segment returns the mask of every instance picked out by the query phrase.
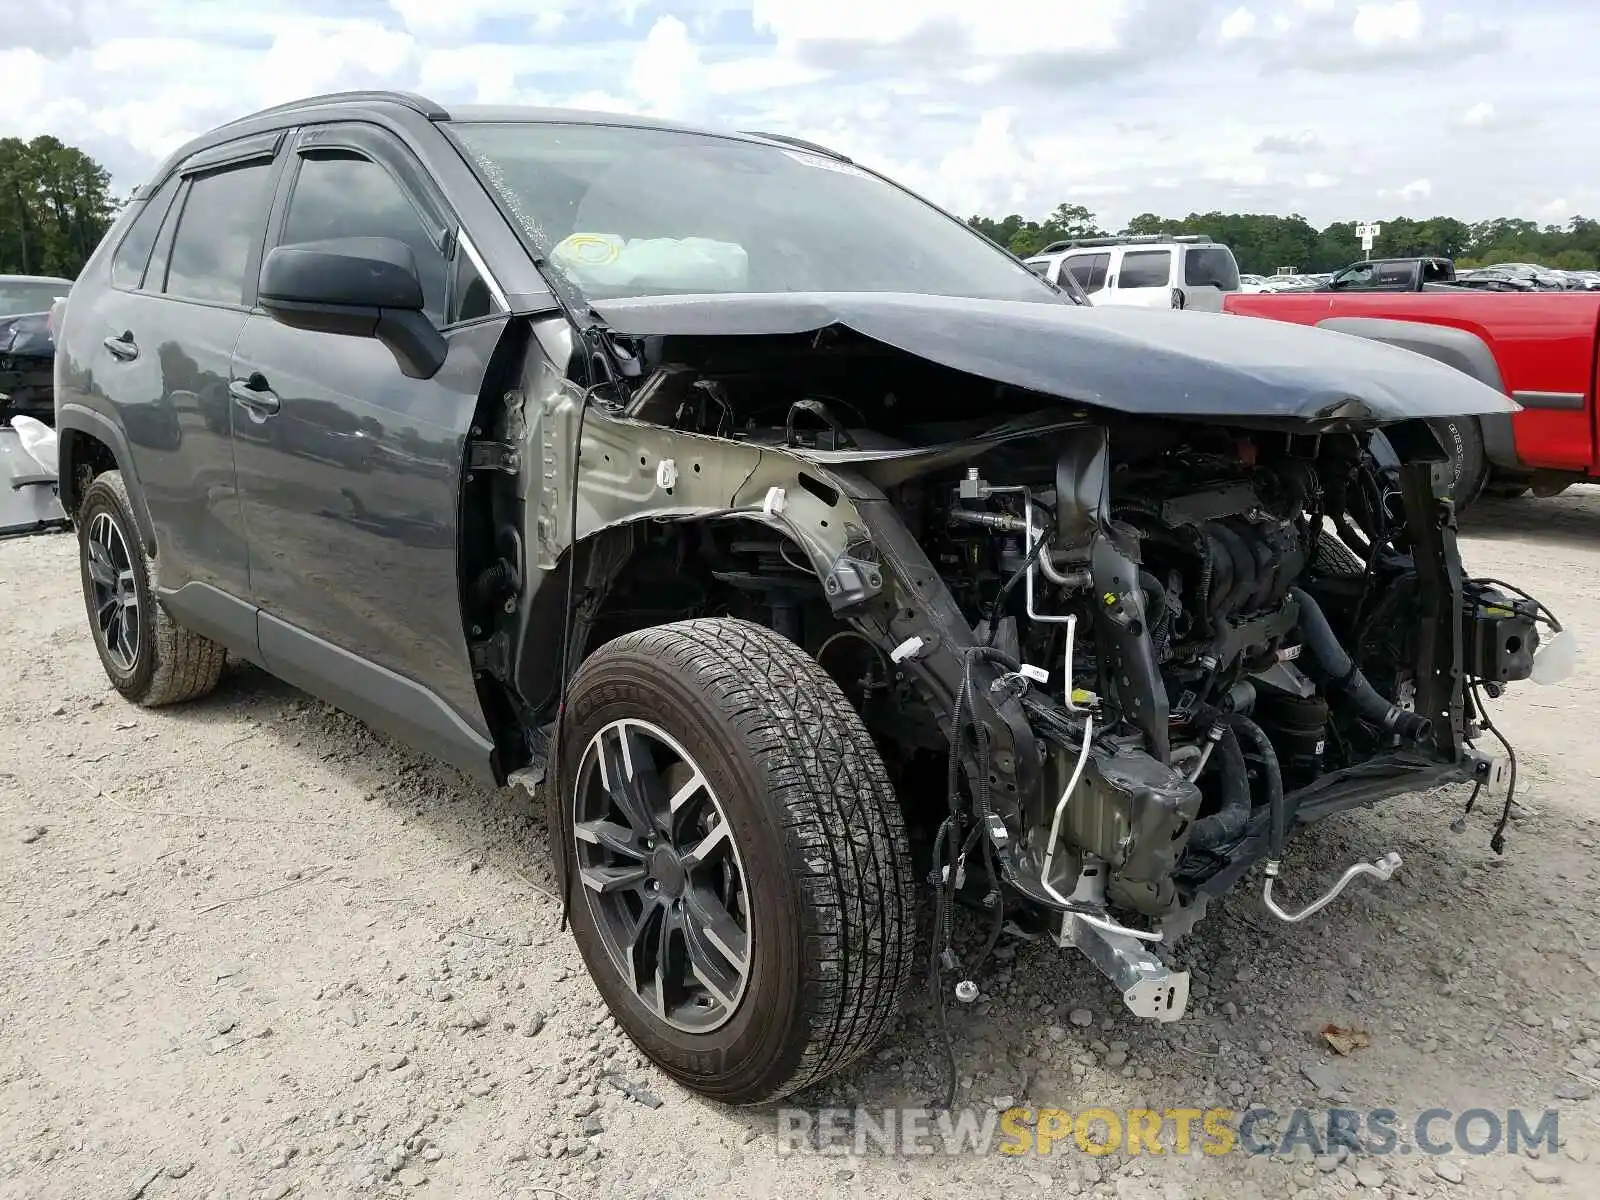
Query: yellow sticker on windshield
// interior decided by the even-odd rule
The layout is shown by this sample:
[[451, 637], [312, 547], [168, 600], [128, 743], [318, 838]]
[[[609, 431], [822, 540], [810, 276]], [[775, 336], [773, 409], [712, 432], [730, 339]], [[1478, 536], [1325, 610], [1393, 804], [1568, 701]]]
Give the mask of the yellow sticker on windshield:
[[586, 233], [573, 233], [562, 241], [553, 252], [555, 256], [581, 266], [603, 266], [616, 262], [624, 248], [624, 240], [615, 234]]

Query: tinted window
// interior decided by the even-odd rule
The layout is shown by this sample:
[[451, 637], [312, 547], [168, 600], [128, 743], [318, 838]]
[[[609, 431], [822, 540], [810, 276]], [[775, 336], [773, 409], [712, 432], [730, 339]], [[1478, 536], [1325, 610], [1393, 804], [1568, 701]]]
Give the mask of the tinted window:
[[1061, 296], [976, 231], [880, 177], [827, 155], [741, 139], [663, 129], [550, 123], [455, 123], [448, 127], [536, 251], [586, 295], [595, 298], [691, 293], [892, 292], [1062, 302]]
[[242, 304], [247, 264], [265, 223], [270, 163], [260, 163], [193, 178], [176, 230], [164, 290], [170, 295], [215, 303]]
[[1235, 291], [1239, 289], [1241, 281], [1236, 262], [1230, 250], [1223, 246], [1207, 246], [1187, 249], [1185, 260], [1185, 284], [1189, 286], [1215, 286], [1224, 291]]
[[1045, 277], [1049, 269], [1050, 263], [1046, 261], [1044, 262], [1030, 262], [1024, 264], [1030, 272], [1041, 277]]
[[351, 237], [390, 237], [410, 247], [423, 285], [425, 312], [438, 324], [444, 319], [448, 264], [398, 182], [384, 168], [370, 160], [342, 152], [304, 157], [293, 191], [281, 240], [285, 244]]
[[113, 257], [111, 267], [111, 283], [115, 288], [136, 289], [140, 287], [167, 208], [179, 182], [178, 177], [174, 175], [142, 205]]
[[1073, 278], [1086, 293], [1100, 290], [1104, 286], [1110, 262], [1109, 252], [1102, 254], [1078, 256], [1068, 260], [1066, 268]]
[[1165, 287], [1169, 285], [1171, 273], [1171, 250], [1143, 251], [1125, 253], [1123, 258], [1117, 286], [1122, 289]]
[[0, 317], [48, 312], [56, 299], [67, 295], [72, 285], [66, 280], [38, 279], [8, 280], [0, 279]]
[[484, 279], [470, 258], [458, 243], [456, 256], [450, 318], [451, 322], [472, 320], [489, 315], [499, 309]]

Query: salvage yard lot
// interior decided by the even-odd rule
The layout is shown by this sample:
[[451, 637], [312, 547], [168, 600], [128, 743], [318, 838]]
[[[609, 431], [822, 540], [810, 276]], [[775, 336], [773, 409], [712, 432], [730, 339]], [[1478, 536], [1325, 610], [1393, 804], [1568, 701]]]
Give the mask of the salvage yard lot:
[[[1042, 943], [1004, 948], [977, 1005], [951, 1013], [966, 1104], [1070, 1108], [1394, 1108], [1404, 1125], [1425, 1109], [1559, 1110], [1563, 1154], [1536, 1158], [1450, 1154], [1279, 1161], [1082, 1154], [1067, 1141], [1049, 1157], [779, 1157], [773, 1109], [727, 1110], [690, 1095], [644, 1064], [607, 1017], [559, 920], [540, 808], [516, 792], [489, 792], [254, 670], [236, 669], [210, 698], [178, 710], [136, 711], [107, 687], [85, 626], [73, 540], [57, 535], [0, 543], [0, 805], [5, 939], [0, 977], [0, 1197], [336, 1197], [357, 1194], [488, 1197], [1108, 1195], [1123, 1198], [1382, 1195], [1600, 1195], [1600, 885], [1595, 871], [1600, 769], [1600, 489], [1580, 488], [1554, 500], [1484, 501], [1465, 524], [1468, 569], [1517, 581], [1551, 604], [1591, 651], [1560, 687], [1517, 686], [1496, 714], [1520, 753], [1520, 807], [1504, 859], [1487, 848], [1500, 798], [1485, 797], [1462, 835], [1447, 829], [1465, 795], [1429, 794], [1327, 821], [1290, 848], [1283, 891], [1298, 906], [1352, 861], [1397, 848], [1406, 863], [1390, 885], [1363, 883], [1302, 927], [1276, 926], [1260, 904], [1255, 875], [1176, 952], [1197, 980], [1190, 1018], [1166, 1028], [1134, 1022], [1089, 964]], [[943, 1056], [929, 1005], [919, 988], [901, 1030], [867, 1061], [796, 1104], [922, 1105], [942, 1090]], [[1372, 1045], [1338, 1058], [1317, 1037], [1327, 1023], [1367, 1030]]]

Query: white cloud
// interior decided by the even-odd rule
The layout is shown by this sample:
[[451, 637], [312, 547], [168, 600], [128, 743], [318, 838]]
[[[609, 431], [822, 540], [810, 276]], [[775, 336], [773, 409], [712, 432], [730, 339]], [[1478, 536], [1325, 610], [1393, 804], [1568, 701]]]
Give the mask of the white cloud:
[[698, 49], [690, 39], [687, 26], [676, 17], [663, 16], [654, 23], [634, 60], [630, 78], [631, 87], [646, 111], [656, 114], [680, 117], [689, 115], [702, 72]]
[[754, 29], [773, 34], [781, 46], [798, 46], [807, 43], [862, 43], [889, 44], [910, 42], [942, 30], [958, 30], [975, 53], [1001, 56], [1064, 51], [1107, 53], [1120, 48], [1127, 23], [1138, 9], [1133, 0], [1075, 0], [1065, 18], [1039, 22], [1037, 0], [993, 0], [977, 5], [968, 0], [749, 0]]
[[548, 32], [558, 27], [565, 19], [565, 10], [572, 6], [559, 0], [389, 0], [389, 4], [409, 32], [428, 42], [469, 40], [485, 20], [511, 18], [526, 20], [530, 32]]
[[1362, 4], [1357, 8], [1352, 25], [1352, 33], [1357, 42], [1365, 46], [1372, 47], [1415, 42], [1421, 33], [1423, 18], [1418, 0], [1397, 0], [1388, 4]]
[[1245, 38], [1254, 32], [1257, 24], [1256, 16], [1249, 8], [1241, 6], [1232, 11], [1223, 21], [1218, 34], [1220, 40], [1225, 43]]
[[[711, 125], [778, 130], [821, 141], [877, 166], [955, 211], [1042, 216], [1060, 202], [1087, 202], [1111, 228], [1142, 211], [1301, 211], [1316, 223], [1373, 211], [1378, 188], [1397, 211], [1417, 203], [1470, 218], [1538, 213], [1557, 191], [1579, 211], [1600, 208], [1600, 165], [1572, 152], [1570, 128], [1526, 115], [1600, 109], [1600, 76], [1551, 67], [1550, 46], [1600, 46], [1600, 5], [1505, 5], [1486, 0], [1073, 0], [1070, 19], [1038, 22], [1036, 0], [552, 0], [120, 0], [117, 22], [77, 19], [70, 0], [53, 25], [40, 19], [0, 49], [7, 104], [0, 108], [0, 136], [54, 133], [103, 161], [122, 195], [189, 136], [270, 103], [315, 91], [387, 86], [419, 91], [442, 102], [529, 103], [675, 116]], [[1484, 142], [1516, 129], [1515, 170], [1483, 170]], [[1485, 81], [1517, 79], [1516, 103], [1484, 100]]]
[[1432, 194], [1433, 188], [1431, 180], [1426, 178], [1418, 178], [1394, 190], [1380, 192], [1379, 196], [1395, 198], [1404, 201], [1415, 201], [1429, 198]]

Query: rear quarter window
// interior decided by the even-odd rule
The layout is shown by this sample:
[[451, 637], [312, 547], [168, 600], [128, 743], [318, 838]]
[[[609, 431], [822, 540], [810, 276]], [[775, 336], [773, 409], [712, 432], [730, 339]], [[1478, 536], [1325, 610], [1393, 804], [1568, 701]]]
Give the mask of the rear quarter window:
[[1169, 285], [1172, 263], [1171, 250], [1130, 252], [1124, 255], [1117, 284], [1122, 289], [1165, 287]]
[[111, 282], [113, 287], [126, 290], [136, 290], [142, 286], [147, 266], [166, 212], [179, 183], [178, 177], [174, 175], [143, 203], [112, 258], [111, 269]]
[[1222, 246], [1193, 247], [1187, 251], [1185, 259], [1185, 285], [1190, 286], [1215, 286], [1224, 291], [1235, 291], [1239, 289], [1241, 280], [1236, 261], [1229, 248]]

